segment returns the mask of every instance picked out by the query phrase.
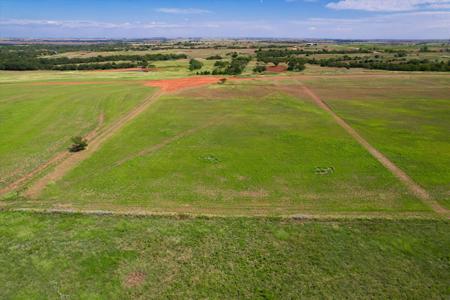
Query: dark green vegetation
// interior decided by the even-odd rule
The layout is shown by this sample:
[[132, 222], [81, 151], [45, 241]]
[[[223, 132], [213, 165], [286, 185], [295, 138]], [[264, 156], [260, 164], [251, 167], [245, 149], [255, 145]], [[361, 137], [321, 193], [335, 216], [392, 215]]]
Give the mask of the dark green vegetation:
[[191, 59], [189, 62], [189, 70], [192, 71], [201, 69], [203, 66], [203, 64], [199, 61], [195, 59]]
[[[106, 69], [114, 69], [136, 67], [147, 67], [149, 61], [157, 61], [183, 59], [188, 57], [184, 54], [171, 54], [173, 53], [163, 54], [159, 53], [155, 54], [133, 55], [125, 54], [114, 54], [107, 56], [97, 56], [78, 58], [58, 57], [54, 58], [42, 55], [48, 55], [51, 50], [47, 49], [31, 48], [27, 46], [0, 46], [0, 70], [83, 70]], [[47, 48], [53, 49], [53, 46]]]
[[[397, 71], [428, 71], [445, 72], [450, 71], [450, 61], [447, 56], [440, 54], [450, 52], [449, 48], [443, 48], [433, 51], [424, 46], [411, 49], [407, 48], [397, 48], [393, 47], [384, 49], [379, 49], [375, 46], [370, 48], [366, 46], [358, 48], [337, 50], [320, 49], [259, 49], [256, 53], [257, 60], [266, 63], [273, 63], [277, 65], [281, 62], [290, 62], [294, 58], [298, 59], [303, 58], [305, 63], [316, 64], [325, 67], [355, 68], [374, 69]], [[435, 57], [408, 57], [422, 52], [431, 53], [436, 53]]]
[[382, 78], [365, 81], [354, 79], [336, 79], [332, 81], [310, 81], [315, 88], [337, 113], [343, 117], [371, 143], [400, 167], [416, 181], [424, 187], [443, 205], [450, 209], [450, 174], [449, 170], [450, 162], [450, 108], [449, 101], [450, 77], [432, 77], [410, 78], [406, 77], [396, 78]]
[[[58, 182], [50, 184], [39, 198], [39, 204], [46, 206], [70, 205], [83, 208], [118, 209], [136, 209], [156, 211], [200, 212], [219, 214], [289, 214], [301, 212], [329, 213], [362, 212], [427, 212], [428, 208], [406, 191], [402, 185], [343, 130], [337, 126], [332, 118], [303, 95], [298, 85], [276, 86], [267, 81], [235, 83], [230, 82], [162, 98], [125, 128], [119, 135], [114, 136], [95, 154], [81, 163]], [[333, 167], [336, 171], [332, 174], [316, 174], [316, 167]], [[283, 89], [295, 92], [297, 96], [290, 95]]]
[[211, 298], [283, 299], [302, 298], [397, 298], [436, 299], [450, 296], [448, 286], [450, 279], [450, 223], [443, 221], [419, 220], [311, 221], [299, 222], [291, 220], [230, 218], [224, 219], [180, 219], [157, 217], [141, 218], [110, 216], [55, 215], [1, 212], [0, 217], [0, 293], [3, 299], [80, 298], [85, 299], [145, 299]]
[[[227, 62], [227, 68], [217, 68], [200, 72], [199, 75], [220, 74], [237, 75], [242, 73], [247, 63], [245, 57], [257, 58], [259, 62], [267, 64], [272, 63], [276, 66], [281, 63], [293, 65], [303, 59], [303, 64], [307, 63], [327, 67], [377, 69], [397, 71], [435, 71], [446, 72], [450, 70], [449, 56], [450, 48], [449, 43], [376, 43], [324, 42], [311, 44], [300, 41], [204, 41], [187, 41], [156, 40], [152, 41], [138, 41], [99, 43], [76, 43], [63, 45], [59, 44], [32, 44], [0, 45], [0, 70], [78, 70], [115, 69], [137, 67], [147, 68], [150, 62], [155, 61], [181, 59], [192, 58], [205, 58], [209, 60], [220, 60], [226, 56], [232, 56], [231, 60]], [[290, 67], [289, 71], [302, 71], [303, 67]]]
[[87, 147], [88, 143], [86, 139], [80, 136], [76, 136], [71, 138], [72, 144], [70, 148], [69, 149], [70, 152], [78, 152], [83, 150]]
[[446, 72], [450, 71], [450, 61], [445, 62], [443, 61], [432, 61], [429, 59], [402, 59], [384, 60], [381, 58], [371, 58], [355, 56], [356, 57], [345, 56], [338, 58], [334, 58], [315, 60], [309, 60], [308, 63], [315, 64], [319, 64], [323, 67], [335, 67], [356, 68], [375, 69], [395, 71], [423, 71]]

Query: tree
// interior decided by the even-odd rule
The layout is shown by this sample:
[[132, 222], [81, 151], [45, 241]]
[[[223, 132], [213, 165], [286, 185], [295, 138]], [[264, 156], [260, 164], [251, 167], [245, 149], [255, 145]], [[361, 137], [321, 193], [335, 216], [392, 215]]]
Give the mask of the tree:
[[288, 61], [288, 70], [291, 71], [303, 71], [305, 68], [305, 62], [303, 59], [295, 57], [291, 57]]
[[267, 66], [263, 65], [258, 64], [258, 66], [257, 64], [253, 70], [253, 72], [257, 73], [261, 73], [266, 71], [266, 67]]
[[87, 140], [80, 136], [76, 136], [71, 138], [72, 143], [73, 143], [69, 149], [70, 152], [78, 152], [84, 150], [87, 146], [88, 145]]
[[191, 71], [201, 69], [203, 67], [203, 63], [195, 59], [191, 59], [189, 62], [189, 70]]

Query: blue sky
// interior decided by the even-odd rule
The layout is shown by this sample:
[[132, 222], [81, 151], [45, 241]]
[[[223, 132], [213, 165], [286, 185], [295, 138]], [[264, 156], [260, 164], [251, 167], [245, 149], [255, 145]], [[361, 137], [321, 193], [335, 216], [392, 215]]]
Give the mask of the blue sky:
[[255, 37], [373, 39], [377, 38], [404, 39], [423, 38], [421, 39], [450, 38], [450, 0], [215, 0], [169, 0], [163, 1], [141, 0], [0, 0], [0, 37], [43, 38], [135, 38], [158, 37]]

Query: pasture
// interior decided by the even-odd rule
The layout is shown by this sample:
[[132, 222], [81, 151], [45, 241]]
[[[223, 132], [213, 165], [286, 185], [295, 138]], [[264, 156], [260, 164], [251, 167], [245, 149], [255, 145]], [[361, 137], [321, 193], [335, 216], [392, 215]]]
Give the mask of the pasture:
[[327, 102], [335, 111], [345, 119], [374, 145], [409, 174], [416, 181], [423, 186], [443, 205], [450, 209], [450, 174], [448, 170], [450, 163], [450, 110], [449, 102], [450, 78], [437, 76], [410, 77], [406, 76], [402, 78], [380, 78], [362, 82], [354, 79], [339, 79], [332, 81], [317, 80], [309, 83]]
[[443, 298], [448, 295], [449, 267], [448, 253], [450, 241], [449, 222], [436, 220], [352, 220], [302, 221], [261, 218], [208, 218], [183, 219], [155, 217], [95, 216], [56, 214], [51, 215], [43, 214], [3, 212], [0, 216], [0, 290], [2, 298], [11, 299], [75, 298], [84, 299], [145, 299], [149, 296], [159, 299], [198, 298], [370, 298], [375, 299], [398, 298]]
[[[193, 298], [443, 298], [448, 297], [450, 234], [447, 210], [436, 211], [375, 158], [306, 91], [307, 87], [372, 145], [392, 161], [430, 194], [431, 199], [448, 209], [449, 122], [449, 76], [330, 68], [310, 66], [304, 72], [230, 77], [224, 84], [217, 84], [218, 77], [192, 77], [185, 60], [161, 62], [164, 67], [156, 72], [0, 72], [0, 189], [32, 172], [31, 178], [0, 197], [0, 298], [15, 299], [67, 298], [98, 299]], [[70, 137], [75, 135], [92, 136], [86, 151], [66, 157]], [[59, 168], [72, 158], [70, 167]], [[62, 153], [60, 160], [51, 160]]]
[[[162, 97], [149, 109], [131, 122], [117, 135], [111, 138], [101, 149], [68, 173], [62, 180], [50, 183], [36, 199], [41, 205], [55, 207], [59, 206], [92, 209], [145, 210], [161, 212], [177, 212], [223, 214], [291, 214], [302, 212], [332, 213], [337, 212], [425, 212], [429, 209], [411, 194], [386, 170], [340, 128], [335, 126], [334, 120], [304, 95], [298, 85], [271, 85], [268, 81], [232, 81], [222, 86], [214, 85]], [[322, 174], [320, 168], [329, 169]]]
[[134, 107], [153, 92], [151, 88], [130, 82], [92, 82], [82, 85], [75, 83], [61, 85], [47, 82], [39, 83], [18, 83], [2, 84], [0, 91], [0, 164], [0, 189], [6, 186], [50, 159], [56, 154], [66, 149], [70, 144], [70, 138], [77, 135], [88, 136], [93, 134], [114, 121], [118, 116]]

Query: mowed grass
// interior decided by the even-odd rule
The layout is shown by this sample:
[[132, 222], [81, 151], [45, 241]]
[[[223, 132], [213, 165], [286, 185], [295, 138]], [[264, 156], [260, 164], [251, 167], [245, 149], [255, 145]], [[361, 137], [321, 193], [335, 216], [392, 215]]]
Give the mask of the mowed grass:
[[326, 86], [322, 83], [313, 83], [316, 90], [338, 114], [342, 116], [370, 142], [400, 167], [417, 182], [430, 192], [433, 197], [446, 207], [450, 209], [450, 89], [450, 77], [429, 77], [402, 79], [371, 79], [369, 83], [353, 80], [336, 80], [332, 85]]
[[[60, 181], [49, 184], [33, 205], [59, 206], [98, 209], [116, 209], [225, 214], [278, 214], [312, 212], [324, 213], [343, 212], [416, 212], [429, 211], [427, 207], [408, 193], [400, 183], [337, 125], [331, 117], [302, 95], [297, 98], [286, 94], [264, 81], [262, 87], [244, 83], [210, 87], [162, 98], [105, 144], [101, 149], [70, 172]], [[316, 174], [316, 167], [335, 169], [327, 174]]]
[[84, 216], [80, 215], [16, 213], [1, 212], [0, 220], [0, 297], [6, 299], [54, 299], [58, 298], [91, 299], [201, 299], [243, 298], [248, 299], [348, 298], [393, 299], [444, 299], [450, 296], [448, 284], [450, 280], [450, 222], [434, 220], [400, 220], [304, 221], [258, 218], [179, 219], [156, 217], [144, 218], [112, 216]]
[[[101, 84], [69, 85], [23, 84], [2, 84], [0, 91], [0, 188], [17, 179], [46, 161], [56, 153], [62, 151], [70, 145], [70, 137], [78, 135], [84, 135], [97, 127], [102, 128], [110, 123], [120, 115], [129, 110], [152, 93], [152, 89], [137, 83], [123, 83]], [[101, 114], [104, 118], [101, 122]]]

